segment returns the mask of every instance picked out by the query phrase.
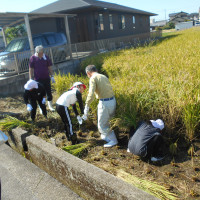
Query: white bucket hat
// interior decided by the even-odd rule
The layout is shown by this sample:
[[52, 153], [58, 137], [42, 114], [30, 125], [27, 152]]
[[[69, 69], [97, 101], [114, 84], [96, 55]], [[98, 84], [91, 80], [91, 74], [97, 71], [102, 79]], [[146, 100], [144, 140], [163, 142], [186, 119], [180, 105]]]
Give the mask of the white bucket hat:
[[157, 121], [153, 120], [150, 120], [152, 124], [155, 128], [159, 128], [161, 131], [164, 127], [164, 122], [160, 119], [155, 120]]
[[26, 90], [30, 90], [34, 88], [36, 88], [37, 90], [38, 86], [38, 83], [37, 82], [33, 80], [29, 80], [24, 86], [24, 87]]

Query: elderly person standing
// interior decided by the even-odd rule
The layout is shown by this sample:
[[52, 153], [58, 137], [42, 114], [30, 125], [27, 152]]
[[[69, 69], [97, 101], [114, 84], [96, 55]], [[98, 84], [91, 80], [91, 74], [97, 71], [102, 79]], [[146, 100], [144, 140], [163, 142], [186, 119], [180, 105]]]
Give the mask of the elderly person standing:
[[39, 45], [41, 46], [36, 46], [35, 50], [35, 54], [31, 56], [29, 63], [29, 78], [34, 80], [40, 83], [44, 86], [46, 92], [49, 109], [52, 111], [56, 111], [55, 110], [52, 106], [52, 99], [51, 84], [51, 80], [53, 84], [55, 81], [53, 76], [53, 72], [51, 67], [52, 65], [52, 63], [48, 56], [44, 54], [43, 50], [43, 46]]
[[98, 111], [98, 129], [101, 134], [101, 139], [105, 140], [107, 143], [103, 146], [106, 147], [111, 147], [117, 144], [118, 144], [118, 142], [115, 134], [113, 130], [110, 129], [109, 120], [114, 116], [116, 108], [116, 101], [115, 99], [113, 90], [111, 85], [107, 77], [104, 75], [97, 73], [97, 69], [94, 65], [90, 65], [86, 67], [86, 73], [88, 77], [89, 79], [90, 77], [89, 86], [89, 93], [86, 100], [83, 119], [87, 120], [87, 116], [89, 111], [89, 107], [94, 98], [95, 94], [98, 100], [99, 98]]

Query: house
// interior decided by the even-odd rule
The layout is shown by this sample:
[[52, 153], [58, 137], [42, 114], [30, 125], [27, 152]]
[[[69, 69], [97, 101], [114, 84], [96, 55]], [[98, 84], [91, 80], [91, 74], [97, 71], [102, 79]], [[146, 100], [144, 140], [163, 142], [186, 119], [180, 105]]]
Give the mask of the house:
[[164, 27], [167, 23], [169, 21], [165, 20], [155, 21], [155, 19], [151, 21], [150, 24], [150, 28], [151, 30], [155, 30], [156, 27]]
[[[71, 43], [75, 43], [96, 40], [112, 38], [125, 36], [137, 34], [148, 33], [150, 32], [150, 16], [154, 16], [155, 14], [141, 10], [120, 5], [101, 1], [93, 0], [59, 0], [55, 2], [40, 8], [31, 12], [36, 13], [45, 13], [52, 14], [50, 13], [64, 14], [76, 14], [76, 16], [68, 19], [69, 23], [69, 27], [71, 40]], [[65, 32], [64, 23], [64, 19], [46, 18], [36, 19], [30, 22], [32, 34], [36, 34], [42, 32], [52, 31], [59, 32]]]
[[169, 16], [170, 20], [169, 18], [170, 21], [174, 19], [175, 18], [188, 18], [188, 13], [181, 11], [182, 12], [174, 13], [169, 14]]

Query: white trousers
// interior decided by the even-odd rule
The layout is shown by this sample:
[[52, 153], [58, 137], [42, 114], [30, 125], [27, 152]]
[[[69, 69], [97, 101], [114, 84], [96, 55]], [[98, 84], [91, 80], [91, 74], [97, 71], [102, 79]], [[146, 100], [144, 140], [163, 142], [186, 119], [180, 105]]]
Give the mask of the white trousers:
[[110, 119], [114, 116], [116, 108], [116, 100], [114, 97], [112, 100], [106, 101], [99, 101], [98, 108], [98, 114], [97, 112], [98, 120], [98, 129], [101, 134], [101, 138], [104, 139], [104, 138], [109, 136], [113, 131], [113, 133], [115, 132], [110, 129], [110, 122], [109, 124]]

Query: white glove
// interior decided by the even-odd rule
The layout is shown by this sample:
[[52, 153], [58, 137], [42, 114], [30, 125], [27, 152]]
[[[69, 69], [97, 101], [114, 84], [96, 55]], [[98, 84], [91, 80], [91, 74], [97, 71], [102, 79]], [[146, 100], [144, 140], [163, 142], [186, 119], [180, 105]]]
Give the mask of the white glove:
[[85, 115], [83, 115], [82, 118], [85, 122], [87, 120], [87, 116]]
[[31, 105], [29, 104], [27, 104], [27, 109], [29, 112], [33, 109]]
[[54, 83], [55, 83], [55, 80], [53, 76], [51, 78], [51, 82]]
[[84, 115], [87, 117], [89, 110], [89, 106], [86, 105], [84, 111]]
[[46, 103], [46, 99], [44, 97], [42, 100], [42, 104], [45, 104]]
[[82, 119], [78, 114], [77, 119], [79, 124], [81, 125], [82, 123]]

